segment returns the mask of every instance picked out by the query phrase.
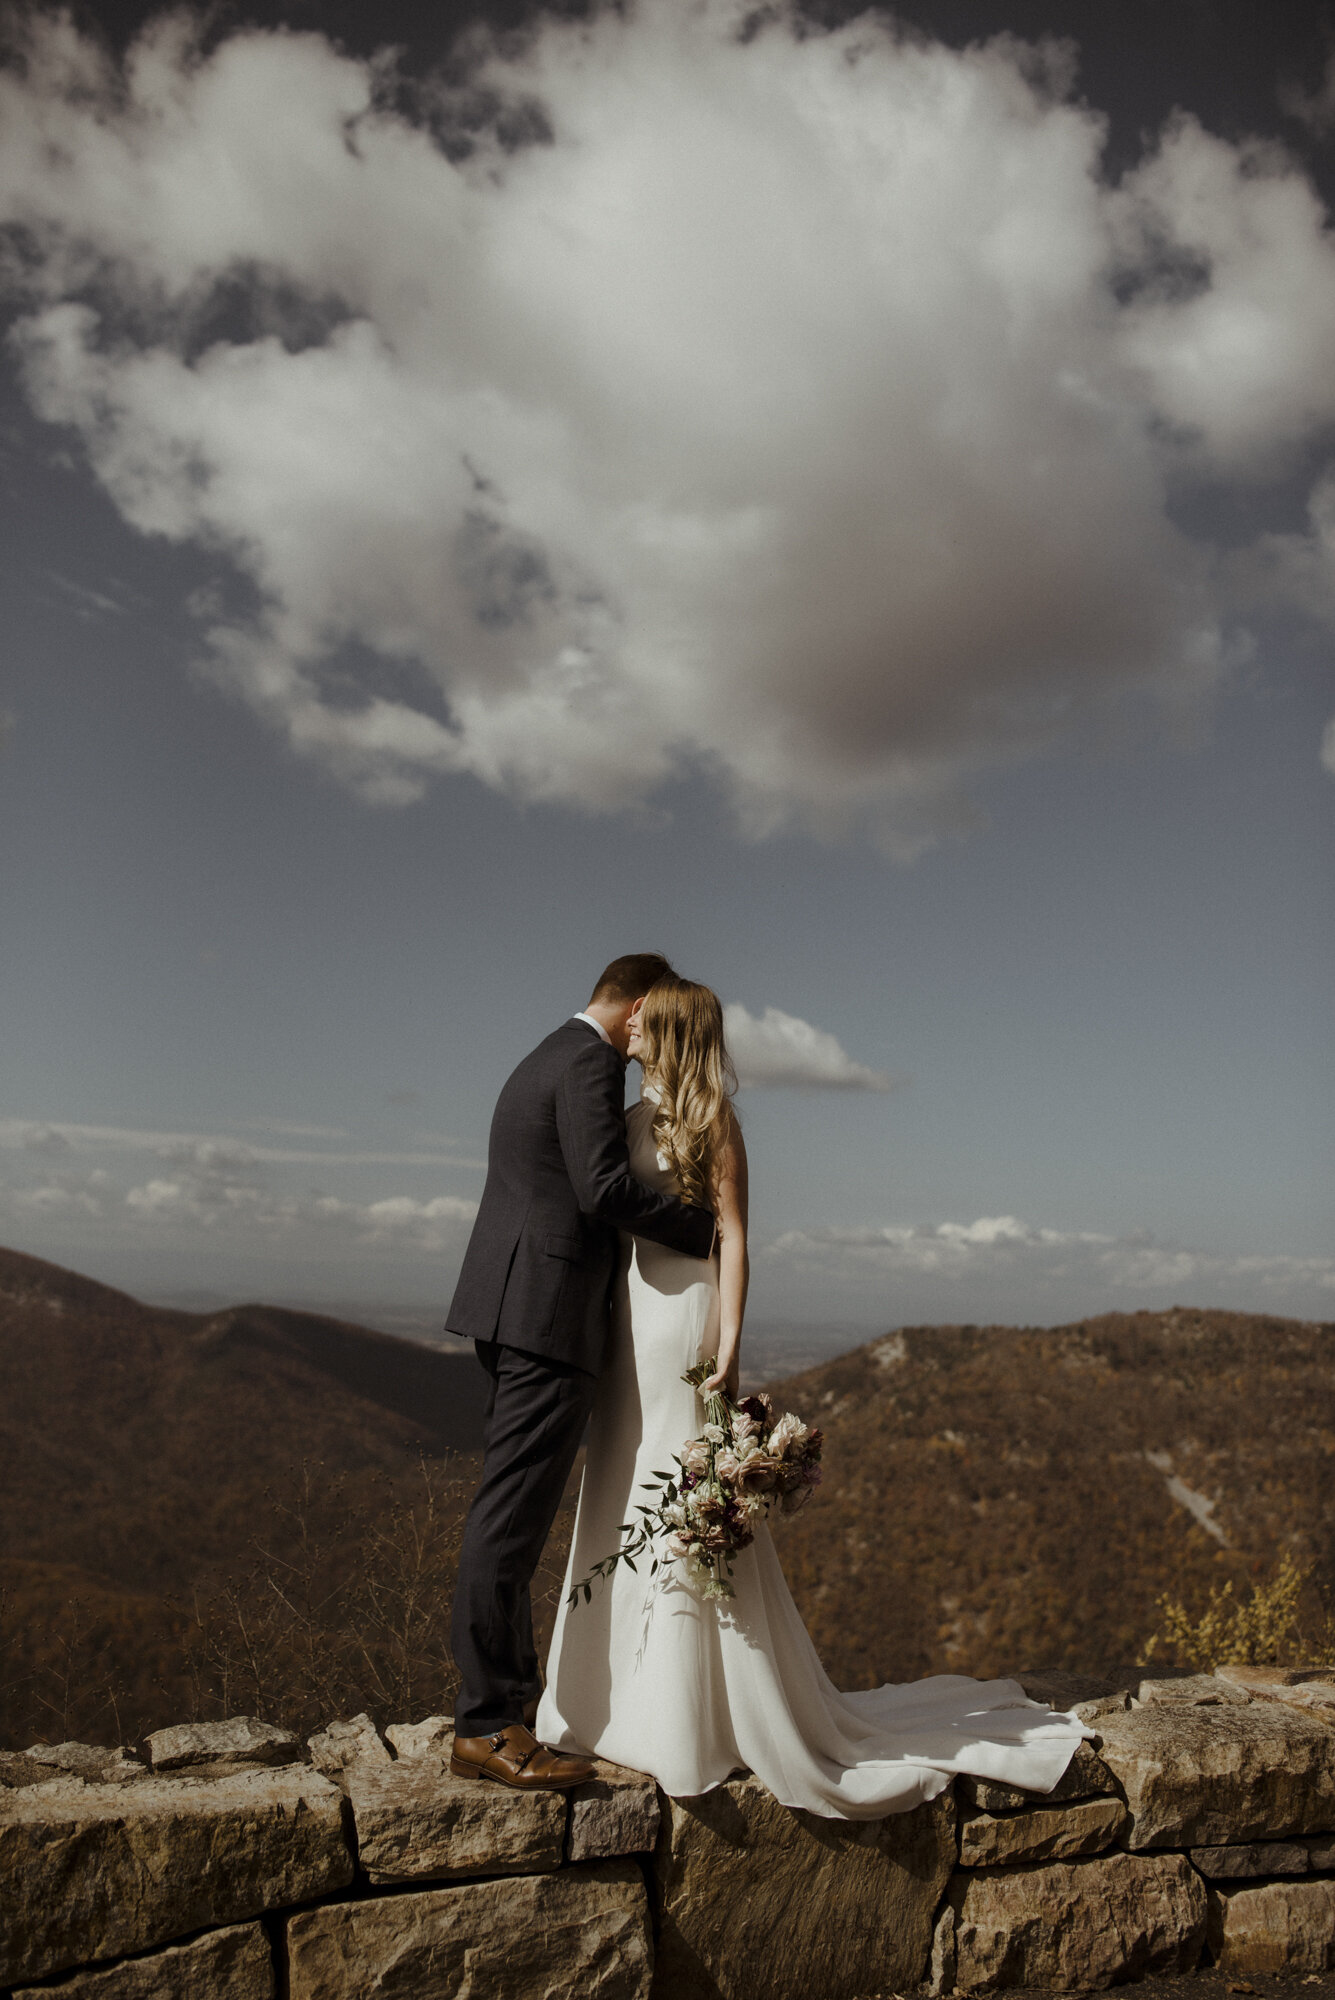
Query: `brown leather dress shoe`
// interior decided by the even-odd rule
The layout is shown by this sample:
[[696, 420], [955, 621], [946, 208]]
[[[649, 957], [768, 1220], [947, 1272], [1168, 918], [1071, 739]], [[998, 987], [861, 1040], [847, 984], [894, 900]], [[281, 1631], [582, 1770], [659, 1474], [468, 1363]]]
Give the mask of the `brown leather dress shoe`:
[[451, 1774], [461, 1778], [484, 1778], [521, 1790], [555, 1789], [566, 1790], [585, 1782], [593, 1773], [591, 1760], [553, 1751], [538, 1742], [527, 1727], [517, 1722], [489, 1736], [455, 1739], [450, 1761]]

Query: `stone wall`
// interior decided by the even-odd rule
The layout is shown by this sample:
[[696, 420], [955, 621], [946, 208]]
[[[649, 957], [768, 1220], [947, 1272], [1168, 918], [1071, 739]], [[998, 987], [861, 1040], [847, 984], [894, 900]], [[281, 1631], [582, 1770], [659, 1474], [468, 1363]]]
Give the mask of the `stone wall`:
[[1215, 1961], [1235, 1973], [1335, 1970], [1335, 1670], [1237, 1669], [1210, 1676], [1021, 1676], [1027, 1692], [1079, 1713], [1097, 1733], [1046, 1797], [963, 1778], [929, 1806], [871, 1823], [831, 1821], [783, 1808], [748, 1775], [698, 1799], [668, 1800], [642, 1775], [605, 1765], [577, 1793], [524, 1795], [449, 1775], [449, 1719], [392, 1726], [382, 1739], [365, 1716], [334, 1724], [307, 1743], [249, 1718], [158, 1731], [137, 1755], [67, 1743], [0, 1757], [0, 1988], [10, 2000], [277, 2000], [358, 2000], [372, 1992], [412, 2000], [831, 2000], [924, 1987], [934, 1995], [1011, 1987], [1090, 1988]]

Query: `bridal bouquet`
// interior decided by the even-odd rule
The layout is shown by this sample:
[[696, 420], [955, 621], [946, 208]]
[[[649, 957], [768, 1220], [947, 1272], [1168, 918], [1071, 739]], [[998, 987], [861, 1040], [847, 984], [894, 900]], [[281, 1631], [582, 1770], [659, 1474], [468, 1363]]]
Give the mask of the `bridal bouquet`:
[[[790, 1412], [777, 1416], [768, 1394], [752, 1394], [736, 1404], [720, 1390], [705, 1396], [706, 1419], [700, 1436], [687, 1441], [673, 1461], [678, 1472], [656, 1472], [643, 1488], [658, 1496], [650, 1504], [637, 1503], [640, 1522], [622, 1524], [620, 1531], [630, 1539], [593, 1566], [588, 1577], [569, 1592], [568, 1604], [590, 1599], [593, 1578], [610, 1575], [619, 1561], [636, 1570], [635, 1557], [648, 1551], [656, 1537], [665, 1537], [665, 1553], [652, 1556], [651, 1575], [667, 1560], [683, 1560], [687, 1582], [706, 1599], [724, 1599], [736, 1594], [729, 1579], [735, 1555], [753, 1541], [755, 1527], [775, 1505], [787, 1515], [804, 1505], [821, 1478], [822, 1433]], [[690, 1370], [681, 1378], [698, 1389], [717, 1369], [713, 1357]]]

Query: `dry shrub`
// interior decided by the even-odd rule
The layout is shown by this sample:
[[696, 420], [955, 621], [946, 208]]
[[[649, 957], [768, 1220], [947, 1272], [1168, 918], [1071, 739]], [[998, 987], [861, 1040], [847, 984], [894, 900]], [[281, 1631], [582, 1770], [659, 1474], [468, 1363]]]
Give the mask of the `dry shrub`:
[[194, 1593], [186, 1645], [196, 1716], [254, 1713], [307, 1733], [337, 1715], [366, 1710], [381, 1724], [448, 1710], [457, 1681], [447, 1633], [467, 1492], [448, 1464], [421, 1459], [415, 1491], [363, 1489], [341, 1506], [318, 1470], [303, 1465], [292, 1497], [275, 1502], [267, 1536], [256, 1540], [246, 1569], [206, 1581]]
[[0, 1744], [22, 1748], [31, 1743], [76, 1740], [117, 1744], [169, 1712], [174, 1719], [190, 1704], [190, 1686], [182, 1667], [182, 1621], [158, 1601], [102, 1588], [78, 1571], [64, 1572], [36, 1564], [11, 1563], [0, 1587]]
[[[449, 1644], [450, 1613], [463, 1525], [477, 1469], [473, 1461], [422, 1456], [410, 1475], [331, 1473], [320, 1463], [304, 1462], [258, 1498], [250, 1542], [233, 1562], [202, 1575], [189, 1593], [165, 1599], [104, 1589], [85, 1572], [12, 1561], [0, 1578], [0, 1744], [22, 1747], [37, 1741], [131, 1742], [166, 1724], [249, 1713], [307, 1735], [332, 1719], [367, 1711], [379, 1725], [450, 1711], [458, 1680]], [[573, 1491], [563, 1506], [533, 1585], [535, 1637], [546, 1653], [572, 1526]]]
[[1287, 1550], [1270, 1576], [1253, 1582], [1246, 1599], [1235, 1597], [1232, 1579], [1211, 1590], [1204, 1608], [1192, 1612], [1181, 1602], [1165, 1596], [1157, 1601], [1162, 1624], [1144, 1645], [1143, 1656], [1147, 1662], [1157, 1653], [1178, 1665], [1211, 1672], [1219, 1664], [1274, 1665], [1284, 1667], [1335, 1665], [1335, 1620], [1314, 1589], [1314, 1569], [1301, 1567]]

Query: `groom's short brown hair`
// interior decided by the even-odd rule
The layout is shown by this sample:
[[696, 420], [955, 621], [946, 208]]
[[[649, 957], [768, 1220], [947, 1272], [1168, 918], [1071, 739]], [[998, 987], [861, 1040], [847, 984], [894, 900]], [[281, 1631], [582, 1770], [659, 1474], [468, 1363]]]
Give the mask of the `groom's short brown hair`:
[[625, 955], [613, 960], [600, 975], [592, 994], [590, 1004], [597, 1001], [623, 1002], [639, 999], [664, 977], [676, 977], [670, 964], [661, 954], [651, 952]]

